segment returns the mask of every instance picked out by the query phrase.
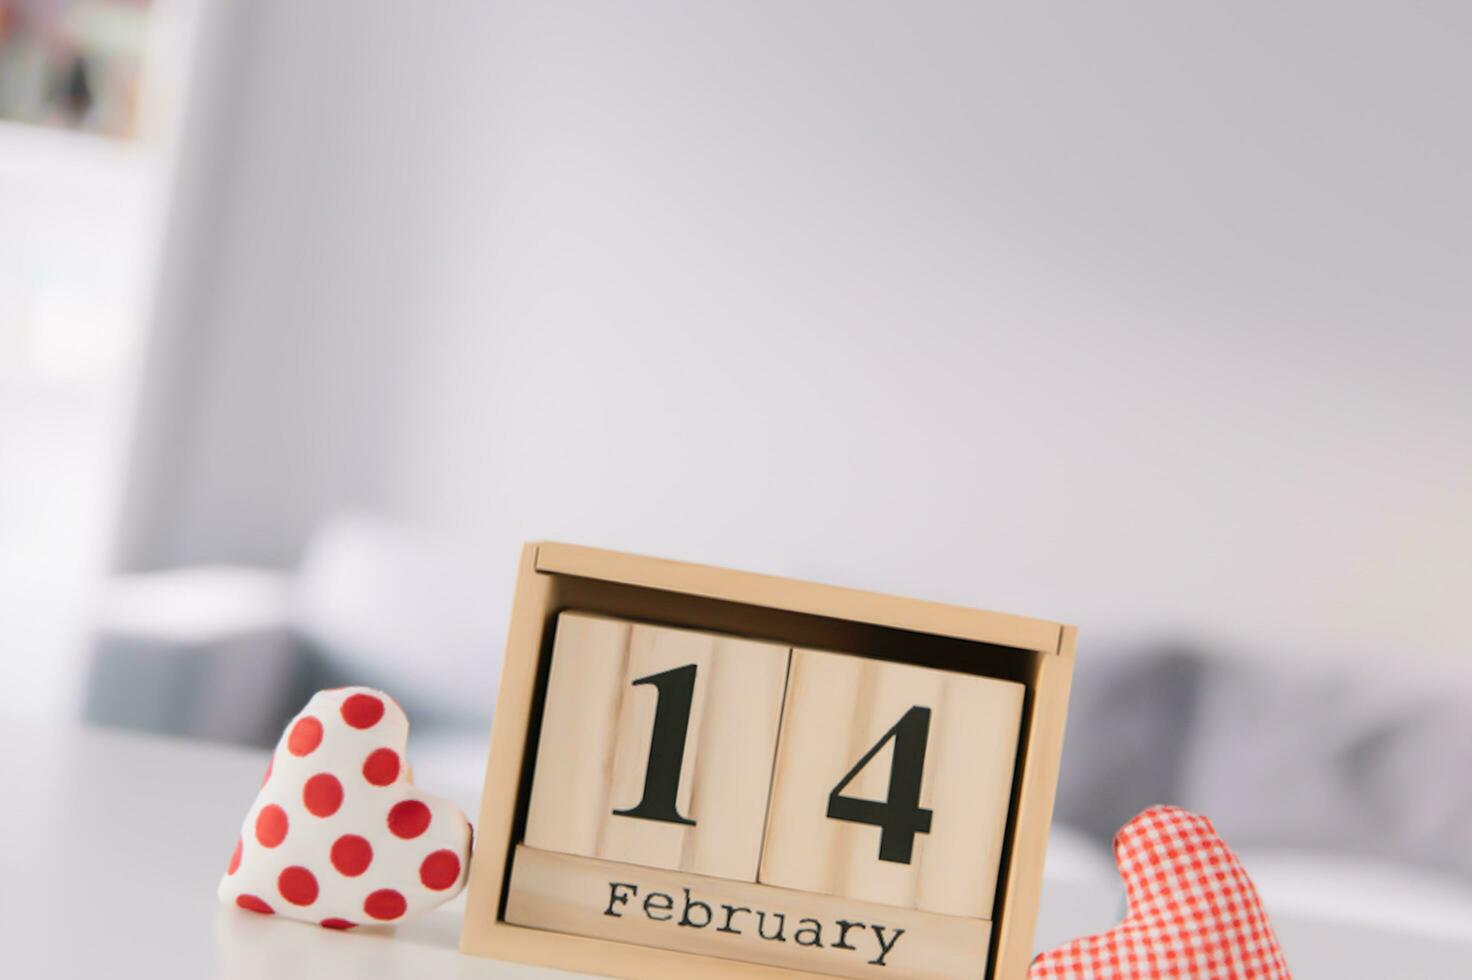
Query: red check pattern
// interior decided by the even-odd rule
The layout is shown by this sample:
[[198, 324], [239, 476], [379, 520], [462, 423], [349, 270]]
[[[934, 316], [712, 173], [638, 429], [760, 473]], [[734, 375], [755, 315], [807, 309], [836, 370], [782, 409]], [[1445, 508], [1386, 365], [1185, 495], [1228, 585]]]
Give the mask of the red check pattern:
[[1114, 843], [1117, 864], [1127, 887], [1128, 913], [1122, 924], [1104, 933], [1080, 939], [1039, 956], [1030, 967], [1029, 980], [1291, 980], [1291, 974], [1253, 884], [1235, 854], [1223, 842], [1208, 819], [1175, 807], [1157, 806], [1139, 814], [1117, 833]]

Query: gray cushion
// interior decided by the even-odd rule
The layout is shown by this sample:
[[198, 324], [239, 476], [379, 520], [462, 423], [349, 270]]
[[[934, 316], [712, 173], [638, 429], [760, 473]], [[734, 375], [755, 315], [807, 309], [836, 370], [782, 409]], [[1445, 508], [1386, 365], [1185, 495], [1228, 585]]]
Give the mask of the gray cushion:
[[1392, 677], [1364, 680], [1240, 663], [1212, 665], [1200, 702], [1196, 730], [1184, 767], [1182, 805], [1208, 815], [1233, 847], [1274, 846], [1344, 851], [1472, 874], [1472, 701], [1464, 692], [1399, 690]]
[[1203, 661], [1188, 652], [1168, 650], [1122, 659], [1079, 658], [1071, 699], [1056, 809], [1057, 819], [1108, 843], [1118, 828], [1142, 810], [1152, 805], [1178, 802], [1183, 749], [1204, 671]]

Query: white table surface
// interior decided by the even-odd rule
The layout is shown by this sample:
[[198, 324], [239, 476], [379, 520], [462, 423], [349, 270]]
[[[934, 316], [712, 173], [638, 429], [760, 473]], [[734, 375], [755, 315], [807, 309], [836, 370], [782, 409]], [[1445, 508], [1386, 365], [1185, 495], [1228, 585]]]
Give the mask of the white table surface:
[[[263, 771], [267, 753], [105, 731], [0, 727], [0, 814], [0, 978], [111, 978], [268, 980], [362, 978], [556, 978], [569, 974], [460, 956], [456, 949], [464, 898], [399, 928], [334, 932], [220, 906], [214, 892]], [[1274, 918], [1296, 977], [1379, 980], [1472, 976], [1472, 946], [1311, 920]], [[1045, 888], [1038, 939], [1044, 946], [1109, 927], [1118, 899], [1080, 884], [1050, 880]]]

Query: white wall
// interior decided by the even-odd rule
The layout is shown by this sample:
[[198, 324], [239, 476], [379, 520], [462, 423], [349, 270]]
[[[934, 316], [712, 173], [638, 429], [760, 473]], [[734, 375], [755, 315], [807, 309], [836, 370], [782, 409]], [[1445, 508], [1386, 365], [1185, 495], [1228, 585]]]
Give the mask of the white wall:
[[516, 542], [545, 535], [1072, 620], [1084, 627], [1084, 653], [1175, 635], [1233, 652], [1352, 658], [1380, 655], [1466, 672], [1465, 598], [1472, 587], [1472, 350], [1467, 35], [1472, 16], [1462, 4], [1017, 5], [846, 3], [439, 4], [392, 16], [341, 2], [262, 4], [252, 42], [202, 371], [168, 494], [157, 493], [134, 564], [224, 558], [290, 563], [314, 522], [340, 506], [365, 506], [454, 533], [504, 560], [505, 577], [484, 583], [487, 602], [507, 603]]

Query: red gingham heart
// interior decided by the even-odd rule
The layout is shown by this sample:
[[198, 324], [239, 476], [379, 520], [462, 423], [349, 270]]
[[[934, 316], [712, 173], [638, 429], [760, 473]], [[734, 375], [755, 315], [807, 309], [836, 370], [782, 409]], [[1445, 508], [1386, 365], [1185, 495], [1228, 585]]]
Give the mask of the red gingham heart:
[[1237, 857], [1219, 837], [1209, 820], [1176, 807], [1156, 806], [1136, 816], [1115, 835], [1114, 848], [1118, 867], [1126, 885], [1129, 911], [1121, 925], [1040, 955], [1030, 967], [1029, 980], [1291, 980], [1290, 972], [1254, 886]]

